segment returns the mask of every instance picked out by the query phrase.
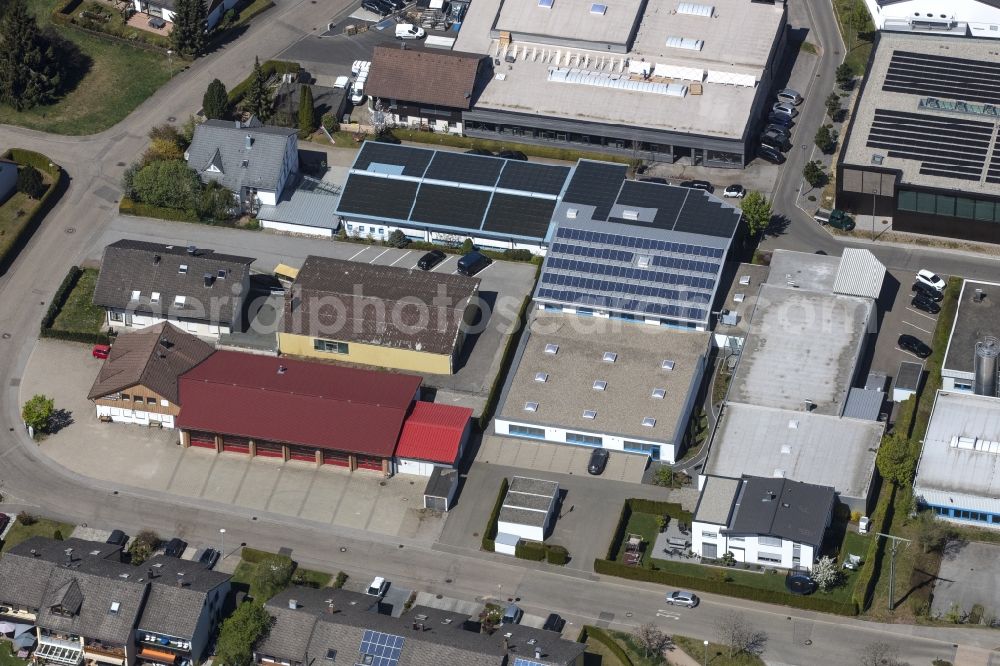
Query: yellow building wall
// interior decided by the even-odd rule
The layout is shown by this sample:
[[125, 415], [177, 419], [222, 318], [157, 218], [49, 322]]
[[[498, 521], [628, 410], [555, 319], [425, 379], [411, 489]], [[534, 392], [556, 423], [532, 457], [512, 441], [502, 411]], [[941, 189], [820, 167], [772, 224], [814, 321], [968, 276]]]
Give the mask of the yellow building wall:
[[452, 356], [415, 351], [390, 348], [352, 342], [347, 343], [349, 353], [341, 354], [317, 351], [314, 347], [314, 337], [278, 332], [278, 344], [280, 353], [300, 357], [347, 362], [414, 372], [437, 374], [452, 374]]

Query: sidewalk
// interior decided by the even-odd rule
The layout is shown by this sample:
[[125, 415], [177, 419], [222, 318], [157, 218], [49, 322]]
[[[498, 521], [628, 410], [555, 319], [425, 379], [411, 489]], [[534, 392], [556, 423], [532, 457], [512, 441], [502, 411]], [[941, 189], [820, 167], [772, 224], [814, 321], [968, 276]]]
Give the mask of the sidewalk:
[[676, 647], [672, 650], [669, 650], [666, 654], [667, 662], [673, 666], [701, 666], [700, 663], [678, 647]]

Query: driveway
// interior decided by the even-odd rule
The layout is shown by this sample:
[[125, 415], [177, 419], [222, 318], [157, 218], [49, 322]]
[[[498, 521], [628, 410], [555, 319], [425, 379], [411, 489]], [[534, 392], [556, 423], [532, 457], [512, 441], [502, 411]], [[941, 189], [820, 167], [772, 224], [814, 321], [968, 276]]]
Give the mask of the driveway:
[[[523, 469], [571, 475], [586, 475], [590, 457], [593, 449], [583, 446], [558, 444], [492, 435], [486, 435], [476, 458], [478, 462], [502, 465]], [[647, 456], [616, 451], [611, 451], [607, 466], [600, 478], [641, 484], [648, 460]]]
[[975, 542], [960, 544], [953, 542], [948, 545], [943, 557], [933, 595], [932, 609], [933, 615], [943, 615], [949, 612], [953, 604], [963, 613], [968, 613], [976, 603], [984, 607], [984, 614], [996, 617], [1000, 614], [1000, 545]]
[[98, 422], [91, 403], [85, 398], [102, 363], [92, 358], [87, 345], [40, 339], [32, 353], [20, 387], [22, 400], [40, 392], [54, 399], [57, 409], [66, 410], [68, 425], [41, 441], [39, 449], [58, 463], [82, 475], [109, 482], [162, 491], [189, 498], [218, 502], [257, 511], [274, 513], [312, 521], [319, 526], [331, 525], [432, 542], [437, 538], [444, 518], [422, 509], [422, 493], [427, 479], [410, 475], [399, 475], [386, 480], [379, 475], [294, 461], [284, 462], [229, 453], [217, 454], [201, 448], [180, 448], [177, 431]]

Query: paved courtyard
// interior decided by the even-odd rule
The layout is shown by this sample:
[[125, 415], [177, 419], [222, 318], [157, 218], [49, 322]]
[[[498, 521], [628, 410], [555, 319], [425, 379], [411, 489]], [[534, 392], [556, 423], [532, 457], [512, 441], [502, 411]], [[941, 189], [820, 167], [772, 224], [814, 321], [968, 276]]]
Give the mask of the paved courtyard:
[[41, 451], [63, 466], [83, 475], [124, 485], [238, 506], [246, 509], [299, 518], [316, 523], [363, 530], [427, 542], [435, 542], [444, 520], [440, 515], [422, 510], [422, 495], [426, 478], [402, 474], [386, 480], [374, 472], [355, 472], [297, 461], [282, 462], [230, 453], [217, 454], [205, 449], [179, 447], [177, 431], [145, 428], [139, 426], [99, 423], [86, 396], [102, 362], [91, 357], [88, 345], [40, 339], [32, 353], [20, 388], [22, 401], [39, 392], [53, 398], [57, 409], [64, 410], [68, 425], [40, 442]]
[[954, 603], [962, 613], [968, 613], [975, 604], [983, 605], [985, 615], [1000, 616], [1000, 545], [977, 542], [970, 542], [963, 544], [952, 542], [948, 546], [943, 557], [933, 595], [932, 611], [934, 615], [946, 615]]
[[[583, 446], [567, 445], [492, 435], [486, 435], [475, 459], [480, 462], [503, 465], [522, 469], [573, 475], [586, 475], [590, 457], [593, 449]], [[615, 451], [611, 451], [607, 466], [600, 478], [641, 484], [648, 460], [646, 456]]]

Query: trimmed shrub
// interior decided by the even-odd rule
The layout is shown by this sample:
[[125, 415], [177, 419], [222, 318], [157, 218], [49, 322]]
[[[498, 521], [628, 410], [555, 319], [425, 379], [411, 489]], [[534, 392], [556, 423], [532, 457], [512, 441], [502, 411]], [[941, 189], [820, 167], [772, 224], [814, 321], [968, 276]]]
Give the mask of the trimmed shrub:
[[543, 543], [536, 541], [522, 540], [516, 544], [515, 551], [515, 556], [521, 559], [536, 561], [543, 561], [546, 557], [546, 549]]
[[343, 571], [339, 571], [336, 576], [334, 581], [332, 587], [336, 589], [341, 589], [344, 585], [348, 579], [348, 575]]
[[248, 547], [242, 547], [241, 557], [244, 561], [252, 564], [256, 564], [271, 558], [277, 557], [276, 554]]
[[123, 197], [119, 204], [119, 213], [125, 215], [140, 216], [168, 220], [188, 222], [200, 222], [199, 218], [196, 212], [187, 210], [182, 210], [151, 205], [136, 201]]
[[16, 255], [47, 213], [53, 207], [65, 188], [66, 177], [62, 169], [43, 154], [28, 150], [12, 148], [3, 153], [2, 157], [15, 162], [21, 166], [30, 166], [49, 175], [53, 182], [39, 199], [37, 204], [33, 211], [23, 219], [21, 226], [15, 229], [8, 247], [0, 256], [0, 271], [4, 268]]
[[607, 560], [614, 560], [620, 550], [625, 534], [626, 529], [632, 513], [631, 503], [627, 500], [623, 505], [619, 520], [613, 533], [611, 541], [609, 545], [606, 557]]
[[40, 337], [65, 340], [90, 344], [109, 344], [109, 336], [105, 333], [94, 333], [79, 331], [71, 331], [56, 329], [52, 327], [69, 295], [75, 287], [83, 271], [77, 266], [72, 266], [54, 296], [41, 322], [40, 329]]
[[547, 545], [545, 553], [546, 561], [551, 564], [563, 566], [569, 561], [569, 554], [566, 548], [560, 545]]
[[[296, 62], [269, 60], [261, 64], [261, 68], [268, 79], [276, 74], [280, 75], [286, 73], [297, 73], [301, 68], [300, 64]], [[231, 108], [241, 101], [247, 92], [251, 84], [253, 75], [252, 74], [245, 79], [229, 91], [229, 100]], [[245, 19], [241, 15], [241, 20]]]
[[623, 666], [632, 666], [633, 663], [627, 654], [612, 636], [602, 629], [591, 625], [586, 625], [581, 635], [580, 642], [585, 642], [590, 638], [604, 645]]
[[500, 489], [493, 509], [482, 537], [482, 549], [491, 552], [495, 552], [495, 539], [498, 531], [497, 524], [499, 514], [509, 487], [509, 483], [505, 476], [500, 485]]
[[502, 252], [503, 259], [511, 261], [516, 261], [529, 262], [533, 260], [534, 256], [528, 249], [507, 249]]

